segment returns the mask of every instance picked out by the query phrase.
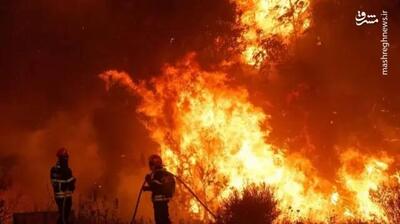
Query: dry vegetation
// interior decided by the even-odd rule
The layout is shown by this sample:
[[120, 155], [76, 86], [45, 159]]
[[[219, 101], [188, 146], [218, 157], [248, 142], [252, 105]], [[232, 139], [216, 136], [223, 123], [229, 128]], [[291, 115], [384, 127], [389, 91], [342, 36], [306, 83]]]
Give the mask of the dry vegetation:
[[[274, 193], [272, 189], [265, 185], [250, 185], [242, 191], [235, 191], [221, 206], [218, 212], [218, 219], [214, 224], [270, 224], [278, 219], [280, 212], [277, 206], [278, 203], [274, 197]], [[102, 197], [88, 197], [84, 199], [79, 199], [79, 204], [75, 211], [76, 217], [73, 223], [76, 224], [127, 224], [127, 222], [122, 221], [119, 216], [119, 201], [116, 199], [112, 200]], [[382, 206], [387, 215], [390, 224], [400, 223], [400, 184], [396, 184], [381, 186], [377, 192], [371, 192], [371, 197]], [[12, 206], [7, 204], [7, 201], [0, 197], [0, 224], [10, 223], [12, 213], [10, 210]], [[375, 224], [380, 222], [365, 222], [358, 220], [351, 220], [345, 224]], [[137, 219], [136, 224], [151, 224], [151, 219]], [[311, 222], [304, 221], [295, 223], [296, 224], [311, 224]], [[3, 187], [0, 191], [0, 196], [4, 193], [5, 189]], [[285, 224], [294, 224], [286, 221]], [[333, 220], [331, 224], [337, 224]], [[177, 223], [188, 223], [180, 221]]]
[[393, 183], [395, 184], [387, 185], [383, 186], [379, 188], [379, 190], [371, 194], [374, 200], [380, 204], [384, 210], [388, 217], [388, 221], [391, 223], [400, 223], [400, 183]]
[[[246, 224], [250, 223], [259, 224], [270, 224], [277, 220], [280, 213], [277, 207], [277, 202], [274, 198], [273, 190], [267, 186], [263, 185], [260, 186], [250, 185], [241, 192], [235, 191], [222, 205], [218, 213], [218, 221], [214, 224]], [[387, 215], [389, 224], [396, 224], [400, 223], [400, 183], [388, 186], [383, 186], [375, 192], [371, 192], [371, 197], [381, 205]], [[367, 222], [355, 219], [346, 222], [345, 224], [377, 224], [382, 222], [376, 221], [371, 221]], [[287, 222], [283, 222], [286, 224], [312, 224], [312, 222], [304, 221], [295, 223]], [[338, 224], [334, 221], [331, 221], [330, 224]]]
[[1, 159], [0, 162], [0, 224], [5, 223], [9, 220], [11, 219], [12, 213], [12, 209], [15, 203], [16, 202], [10, 203], [7, 202], [5, 195], [6, 191], [11, 184], [11, 179], [7, 174], [6, 169], [8, 168], [8, 164], [5, 160]]
[[250, 185], [240, 192], [236, 191], [226, 200], [219, 211], [218, 216], [217, 224], [240, 224], [244, 223], [261, 224], [270, 224], [278, 217], [280, 213], [277, 207], [277, 202], [274, 198], [273, 192], [270, 188], [265, 185], [258, 186], [254, 185]]
[[120, 219], [119, 214], [119, 201], [117, 198], [113, 199], [107, 199], [106, 197], [97, 195], [95, 191], [89, 196], [84, 198], [80, 197], [78, 205], [76, 209], [76, 221], [73, 223], [82, 224], [123, 224], [124, 222]]

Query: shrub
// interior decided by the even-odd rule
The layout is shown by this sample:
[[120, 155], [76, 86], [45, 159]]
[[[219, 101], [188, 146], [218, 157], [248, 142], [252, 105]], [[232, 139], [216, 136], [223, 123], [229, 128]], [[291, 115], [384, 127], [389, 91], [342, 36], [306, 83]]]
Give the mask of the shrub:
[[217, 216], [218, 216], [216, 223], [219, 224], [246, 224], [250, 223], [255, 224], [270, 224], [278, 217], [280, 213], [277, 207], [277, 201], [275, 198], [273, 192], [267, 185], [263, 184], [261, 185], [250, 185], [246, 187], [241, 191], [234, 191], [222, 204]]

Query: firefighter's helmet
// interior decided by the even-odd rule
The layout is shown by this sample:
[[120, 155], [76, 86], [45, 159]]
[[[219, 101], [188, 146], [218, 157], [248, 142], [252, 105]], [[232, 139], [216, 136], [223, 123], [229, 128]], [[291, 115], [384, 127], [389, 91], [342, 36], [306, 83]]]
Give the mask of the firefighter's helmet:
[[149, 157], [149, 167], [152, 168], [152, 167], [157, 168], [161, 168], [163, 167], [163, 163], [161, 157], [158, 155], [154, 154]]
[[62, 147], [57, 151], [56, 156], [59, 158], [68, 158], [69, 156], [67, 149], [64, 147]]

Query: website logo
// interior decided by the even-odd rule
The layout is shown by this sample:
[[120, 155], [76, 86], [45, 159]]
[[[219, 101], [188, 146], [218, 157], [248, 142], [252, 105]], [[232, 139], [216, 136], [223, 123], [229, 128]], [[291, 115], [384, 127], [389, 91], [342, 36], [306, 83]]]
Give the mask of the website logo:
[[357, 16], [356, 14], [355, 21], [357, 26], [360, 26], [364, 24], [374, 24], [379, 22], [378, 18], [374, 14], [370, 14], [370, 15], [363, 11], [357, 11]]

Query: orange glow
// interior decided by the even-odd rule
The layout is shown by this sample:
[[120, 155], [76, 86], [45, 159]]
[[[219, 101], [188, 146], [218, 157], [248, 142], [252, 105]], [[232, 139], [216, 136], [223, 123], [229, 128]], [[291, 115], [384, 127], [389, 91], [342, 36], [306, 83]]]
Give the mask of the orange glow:
[[[242, 86], [233, 86], [227, 74], [221, 71], [217, 72], [203, 71], [194, 59], [194, 55], [190, 55], [175, 66], [168, 65], [163, 70], [162, 74], [148, 82], [134, 83], [127, 74], [114, 71], [108, 71], [100, 75], [107, 85], [122, 84], [142, 99], [137, 112], [142, 115], [143, 121], [153, 140], [159, 144], [161, 154], [169, 170], [177, 174], [188, 183], [201, 198], [214, 209], [235, 189], [241, 189], [250, 183], [265, 183], [274, 188], [282, 214], [279, 219], [293, 221], [309, 220], [317, 222], [328, 222], [333, 216], [338, 220], [346, 220], [352, 218], [357, 218], [367, 221], [375, 217], [382, 221], [388, 220], [382, 209], [371, 200], [369, 193], [389, 179], [388, 168], [392, 160], [385, 156], [377, 157], [362, 155], [353, 149], [344, 151], [341, 156], [342, 165], [337, 174], [337, 180], [331, 182], [319, 177], [308, 159], [301, 155], [290, 153], [269, 143], [268, 138], [271, 128], [268, 123], [269, 117], [262, 109], [249, 102], [247, 90]], [[187, 195], [182, 194], [182, 202], [192, 216], [201, 219], [209, 218], [203, 209]]]

